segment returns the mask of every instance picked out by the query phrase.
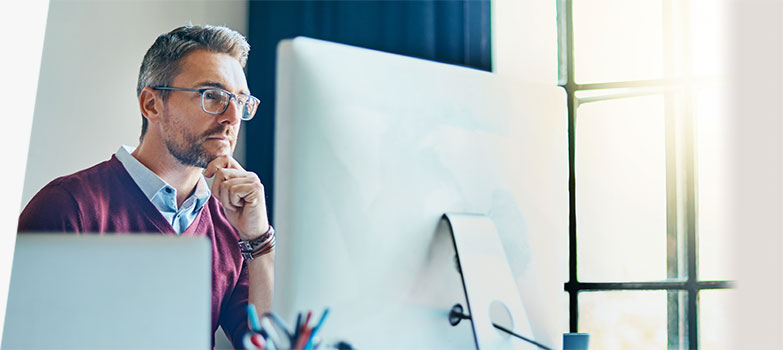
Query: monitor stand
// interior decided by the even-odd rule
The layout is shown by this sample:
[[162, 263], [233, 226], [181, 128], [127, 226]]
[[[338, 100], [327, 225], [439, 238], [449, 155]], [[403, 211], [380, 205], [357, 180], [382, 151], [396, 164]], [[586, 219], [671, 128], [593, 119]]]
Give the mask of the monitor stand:
[[510, 319], [510, 324], [502, 325], [523, 336], [534, 339], [531, 328], [522, 302], [493, 221], [484, 214], [445, 213], [443, 217], [449, 223], [466, 298], [467, 310], [470, 317], [477, 349], [538, 349], [534, 345], [524, 342], [498, 330], [493, 326], [493, 322], [504, 316]]

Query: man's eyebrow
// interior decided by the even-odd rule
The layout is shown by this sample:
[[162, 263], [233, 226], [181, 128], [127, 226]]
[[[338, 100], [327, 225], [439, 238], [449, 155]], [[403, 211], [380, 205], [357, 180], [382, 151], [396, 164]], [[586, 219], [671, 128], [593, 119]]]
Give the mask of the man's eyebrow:
[[219, 82], [209, 81], [202, 81], [204, 82], [197, 83], [196, 86], [203, 87], [215, 87], [223, 89], [226, 89], [224, 85], [223, 84]]
[[[204, 81], [197, 84], [196, 85], [196, 86], [203, 87], [215, 87], [220, 88], [224, 90], [228, 90], [222, 83], [214, 81]], [[249, 94], [249, 92], [244, 90], [239, 92], [241, 94]]]

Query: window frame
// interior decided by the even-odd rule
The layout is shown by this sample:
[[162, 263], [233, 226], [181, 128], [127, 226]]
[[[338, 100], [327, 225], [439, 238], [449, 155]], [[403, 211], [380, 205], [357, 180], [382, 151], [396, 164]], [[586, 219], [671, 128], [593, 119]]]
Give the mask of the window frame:
[[[725, 280], [715, 281], [700, 280], [698, 276], [697, 243], [697, 193], [695, 151], [693, 99], [694, 89], [704, 85], [710, 85], [713, 80], [692, 76], [690, 55], [684, 54], [690, 47], [690, 31], [684, 20], [690, 18], [690, 0], [662, 0], [663, 11], [664, 79], [621, 81], [580, 84], [574, 80], [573, 0], [557, 0], [558, 56], [558, 85], [565, 89], [567, 97], [569, 168], [569, 279], [564, 285], [564, 289], [569, 295], [569, 332], [578, 332], [579, 304], [578, 293], [616, 291], [667, 291], [667, 347], [672, 348], [681, 348], [685, 345], [690, 349], [699, 349], [699, 292], [703, 290], [725, 289], [734, 288], [734, 282]], [[660, 94], [664, 96], [664, 113], [666, 136], [666, 190], [667, 280], [643, 282], [584, 282], [579, 280], [577, 274], [577, 260], [576, 149], [576, 113], [580, 104], [616, 99]], [[579, 99], [576, 94], [581, 91], [607, 91], [611, 89], [626, 89], [621, 93], [609, 93]], [[680, 334], [682, 312], [681, 291], [687, 292], [684, 308], [686, 321], [685, 334]], [[676, 29], [680, 31], [682, 39], [678, 52], [675, 41]], [[681, 66], [681, 71], [674, 75], [677, 64]]]

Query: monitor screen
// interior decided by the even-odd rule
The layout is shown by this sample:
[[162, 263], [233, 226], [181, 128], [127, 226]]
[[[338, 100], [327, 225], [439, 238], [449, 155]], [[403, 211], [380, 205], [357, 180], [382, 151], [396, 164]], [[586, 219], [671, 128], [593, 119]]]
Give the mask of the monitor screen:
[[451, 327], [447, 316], [454, 303], [465, 303], [465, 294], [454, 262], [455, 250], [442, 214], [450, 212], [483, 214], [493, 220], [527, 316], [529, 337], [554, 346], [567, 328], [567, 296], [562, 287], [567, 278], [568, 182], [567, 120], [564, 93], [560, 87], [506, 80], [488, 72], [300, 37], [281, 42], [278, 48], [275, 159], [275, 223], [278, 233], [274, 309], [291, 321], [298, 311], [332, 309], [321, 333], [325, 340], [345, 340], [358, 348], [476, 348], [468, 321]]

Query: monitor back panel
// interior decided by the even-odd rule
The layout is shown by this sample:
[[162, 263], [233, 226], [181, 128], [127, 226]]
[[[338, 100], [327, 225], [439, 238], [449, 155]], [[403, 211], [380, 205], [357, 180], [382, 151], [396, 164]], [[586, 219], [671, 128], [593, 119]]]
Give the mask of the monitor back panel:
[[278, 231], [275, 308], [291, 321], [302, 310], [331, 307], [330, 318], [322, 330], [325, 339], [346, 339], [359, 348], [475, 348], [469, 321], [451, 328], [447, 315], [454, 303], [466, 303], [448, 230], [444, 234], [441, 216], [447, 212], [484, 214], [493, 220], [530, 320], [534, 339], [551, 345], [559, 342], [564, 302], [563, 282], [567, 280], [568, 164], [566, 99], [562, 87], [511, 81], [488, 72], [300, 37], [278, 45], [275, 170], [275, 224]]

